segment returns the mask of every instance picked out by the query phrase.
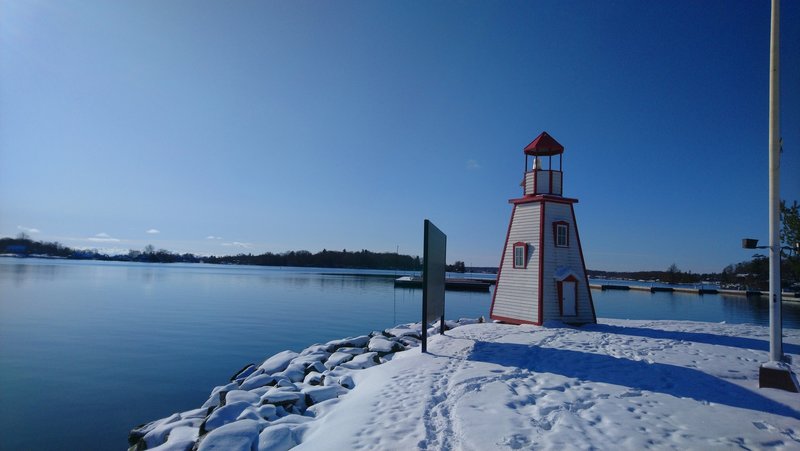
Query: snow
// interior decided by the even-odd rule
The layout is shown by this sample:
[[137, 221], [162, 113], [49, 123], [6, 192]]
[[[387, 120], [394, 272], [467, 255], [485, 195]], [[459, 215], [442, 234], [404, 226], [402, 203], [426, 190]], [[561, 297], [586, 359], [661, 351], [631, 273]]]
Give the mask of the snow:
[[[204, 406], [143, 425], [131, 431], [131, 441], [153, 449], [353, 449], [491, 450], [496, 449], [800, 449], [800, 394], [757, 388], [759, 367], [768, 360], [768, 329], [760, 326], [678, 321], [600, 320], [599, 324], [578, 328], [551, 321], [542, 326], [518, 326], [472, 320], [447, 321], [449, 332], [429, 337], [428, 353], [422, 355], [416, 337], [421, 325], [401, 325], [387, 331], [310, 346], [299, 353], [285, 351], [270, 358], [244, 380], [216, 387]], [[800, 351], [800, 330], [784, 329], [784, 351], [797, 361]], [[385, 353], [408, 346], [409, 350]]]
[[[601, 320], [601, 324], [577, 328], [560, 325], [549, 327], [478, 324], [462, 326], [430, 339], [427, 355], [417, 348], [401, 353], [385, 364], [353, 373], [356, 387], [331, 408], [319, 411], [296, 450], [333, 449], [452, 449], [475, 450], [504, 449], [659, 449], [800, 448], [800, 395], [776, 390], [757, 388], [758, 368], [767, 358], [767, 328], [758, 326], [669, 321], [637, 321]], [[785, 352], [797, 355], [800, 350], [800, 331], [785, 329]]]

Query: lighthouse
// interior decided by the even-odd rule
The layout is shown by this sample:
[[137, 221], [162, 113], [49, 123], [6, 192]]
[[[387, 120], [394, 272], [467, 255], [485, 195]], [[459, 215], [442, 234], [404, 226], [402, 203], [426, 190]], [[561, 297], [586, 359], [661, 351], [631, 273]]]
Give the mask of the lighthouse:
[[[557, 320], [572, 324], [597, 323], [573, 207], [577, 199], [564, 197], [562, 193], [562, 156], [565, 148], [546, 132], [542, 133], [524, 148], [525, 166], [522, 197], [509, 200], [513, 207], [500, 264], [489, 317], [508, 323], [541, 325], [545, 320]], [[557, 156], [557, 169], [553, 166]]]

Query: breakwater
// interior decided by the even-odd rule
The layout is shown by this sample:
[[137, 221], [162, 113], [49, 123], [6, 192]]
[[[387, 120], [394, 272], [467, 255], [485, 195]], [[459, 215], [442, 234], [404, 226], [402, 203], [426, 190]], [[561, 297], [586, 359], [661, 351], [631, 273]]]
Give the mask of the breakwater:
[[[261, 365], [248, 364], [232, 376], [229, 383], [215, 387], [204, 404], [198, 408], [179, 413], [135, 427], [129, 434], [129, 451], [136, 451], [154, 448], [196, 450], [231, 449], [235, 444], [237, 449], [287, 450], [302, 442], [302, 433], [318, 414], [336, 403], [336, 399], [352, 390], [356, 386], [357, 372], [390, 361], [396, 353], [419, 346], [422, 331], [420, 323], [399, 326], [365, 335], [315, 344], [299, 352], [286, 350], [269, 357]], [[483, 322], [483, 318], [445, 321], [445, 329], [449, 330], [463, 325]], [[436, 325], [427, 331], [431, 335], [436, 334], [440, 326]]]

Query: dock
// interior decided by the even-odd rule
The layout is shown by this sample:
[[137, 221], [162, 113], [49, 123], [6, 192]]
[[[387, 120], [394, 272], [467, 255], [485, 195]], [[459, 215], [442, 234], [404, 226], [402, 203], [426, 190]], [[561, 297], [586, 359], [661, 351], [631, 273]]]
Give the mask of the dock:
[[[452, 291], [464, 291], [485, 292], [489, 292], [490, 286], [495, 282], [491, 280], [469, 279], [446, 278], [445, 281], [445, 289]], [[423, 288], [423, 281], [421, 277], [413, 276], [406, 276], [395, 279], [394, 284], [395, 288]]]
[[[633, 285], [603, 284], [590, 284], [591, 289], [606, 291], [607, 290], [628, 290], [645, 291], [653, 293], [658, 292], [669, 292], [695, 294], [701, 295], [708, 294], [715, 294], [754, 297], [769, 297], [769, 291], [738, 290], [707, 288], [677, 287], [655, 286]], [[782, 293], [782, 301], [800, 302], [800, 297], [797, 292], [783, 292]]]

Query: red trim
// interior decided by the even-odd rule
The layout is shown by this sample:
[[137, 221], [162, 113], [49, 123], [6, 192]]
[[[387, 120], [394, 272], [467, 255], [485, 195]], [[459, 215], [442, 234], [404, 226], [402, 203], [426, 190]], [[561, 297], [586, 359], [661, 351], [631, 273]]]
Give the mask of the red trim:
[[557, 288], [559, 304], [559, 308], [560, 316], [564, 316], [563, 301], [563, 282], [574, 282], [575, 296], [575, 315], [565, 315], [568, 316], [578, 316], [578, 282], [577, 278], [572, 275], [570, 275], [565, 278], [557, 282]]
[[577, 224], [575, 216], [574, 207], [571, 207], [571, 211], [572, 215], [578, 249], [581, 257], [581, 261], [583, 266], [584, 276], [585, 281], [592, 313], [593, 321], [595, 324], [597, 321], [596, 314], [594, 306], [593, 301], [591, 290], [589, 287], [588, 278], [584, 257], [582, 250]]
[[541, 204], [539, 225], [540, 229], [539, 252], [539, 281], [538, 318], [537, 326], [543, 324], [543, 283], [544, 285], [543, 273], [544, 240], [544, 223], [546, 202], [542, 202]]
[[492, 301], [490, 309], [490, 318], [492, 319], [505, 320], [500, 317], [493, 316], [493, 312], [495, 301], [499, 286], [500, 278], [506, 253], [508, 242], [510, 236], [510, 232], [517, 206], [516, 203], [512, 209], [512, 213], [508, 225], [506, 238], [503, 249], [501, 257], [500, 265], [498, 269], [495, 286], [494, 292], [492, 297]]
[[571, 204], [578, 203], [578, 199], [566, 198], [560, 196], [556, 196], [544, 194], [542, 195], [529, 195], [523, 198], [511, 199], [510, 198], [509, 203], [514, 204], [521, 204], [535, 202], [542, 202], [546, 201], [550, 202], [566, 204]]
[[546, 132], [543, 132], [523, 149], [526, 155], [543, 156], [550, 156], [563, 153], [564, 147]]
[[492, 319], [501, 321], [512, 324], [522, 324], [541, 325], [541, 322], [538, 323], [526, 320], [519, 319], [500, 316], [491, 316]]
[[555, 172], [551, 169], [549, 172], [549, 188], [548, 192], [551, 194], [554, 194], [553, 181], [553, 172]]
[[[513, 268], [518, 269], [526, 269], [528, 261], [528, 245], [524, 242], [520, 241], [513, 244], [512, 260]], [[516, 247], [523, 247], [523, 262], [522, 266], [517, 266], [516, 257]]]
[[[569, 248], [569, 223], [565, 221], [556, 221], [552, 223], [553, 231], [553, 242], [555, 247], [564, 248]], [[567, 227], [566, 240], [566, 245], [562, 246], [558, 244], [558, 235], [557, 230], [559, 225], [563, 225]]]

